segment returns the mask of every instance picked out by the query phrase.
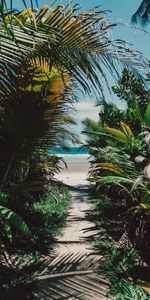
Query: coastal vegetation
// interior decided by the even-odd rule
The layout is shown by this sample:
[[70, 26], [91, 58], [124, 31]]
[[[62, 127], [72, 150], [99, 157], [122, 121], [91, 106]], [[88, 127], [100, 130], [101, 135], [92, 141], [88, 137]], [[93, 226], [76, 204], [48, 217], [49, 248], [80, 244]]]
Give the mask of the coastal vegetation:
[[[124, 110], [120, 110], [115, 104], [109, 104], [104, 102], [100, 111], [100, 118], [98, 122], [88, 119], [84, 120], [84, 132], [87, 136], [87, 147], [91, 156], [91, 169], [89, 175], [89, 180], [95, 184], [93, 188], [95, 193], [95, 199], [93, 199], [93, 217], [100, 231], [100, 237], [96, 242], [96, 246], [100, 252], [104, 256], [100, 263], [100, 272], [106, 275], [109, 279], [112, 285], [112, 291], [117, 295], [118, 299], [148, 299], [149, 284], [150, 247], [149, 240], [150, 212], [149, 189], [149, 144], [150, 107], [149, 96], [149, 86], [145, 87], [142, 81], [137, 79], [125, 68], [117, 86], [113, 86], [113, 92], [117, 94], [119, 98], [124, 100], [127, 106]], [[144, 288], [145, 292], [140, 288]]]
[[[8, 3], [2, 0], [0, 4], [0, 173], [0, 243], [1, 263], [0, 292], [3, 299], [10, 299], [10, 291], [18, 285], [26, 282], [32, 274], [29, 270], [30, 258], [32, 263], [44, 253], [49, 250], [55, 237], [64, 225], [71, 197], [69, 191], [60, 183], [54, 181], [54, 175], [66, 167], [64, 160], [51, 152], [55, 148], [67, 149], [68, 145], [80, 142], [72, 129], [75, 121], [72, 115], [73, 109], [73, 104], [77, 97], [77, 90], [90, 94], [91, 88], [100, 97], [104, 97], [101, 77], [109, 89], [106, 73], [106, 69], [116, 79], [120, 69], [125, 68], [119, 86], [112, 88], [118, 96], [125, 99], [128, 105], [128, 109], [122, 113], [116, 107], [104, 104], [104, 111], [100, 113], [100, 121], [97, 123], [88, 119], [84, 123], [88, 140], [87, 147], [93, 158], [90, 180], [95, 183], [95, 193], [98, 199], [95, 203], [94, 217], [98, 225], [105, 228], [107, 236], [118, 242], [124, 234], [125, 240], [129, 241], [137, 255], [133, 258], [132, 252], [125, 251], [123, 255], [131, 259], [130, 270], [125, 266], [125, 275], [137, 266], [139, 256], [147, 266], [150, 262], [149, 252], [150, 244], [147, 238], [149, 230], [149, 134], [149, 123], [150, 113], [149, 92], [140, 78], [146, 76], [149, 64], [139, 53], [131, 49], [128, 44], [120, 40], [112, 41], [109, 32], [116, 24], [107, 20], [107, 12], [94, 9], [79, 13], [78, 6], [69, 4], [59, 5], [57, 1], [39, 8], [31, 2], [31, 7], [27, 7], [26, 1], [22, 1], [25, 9], [18, 11], [13, 6], [13, 0]], [[114, 245], [110, 248], [110, 253], [115, 253]], [[139, 286], [139, 293], [144, 293]], [[123, 282], [128, 282], [126, 276]]]

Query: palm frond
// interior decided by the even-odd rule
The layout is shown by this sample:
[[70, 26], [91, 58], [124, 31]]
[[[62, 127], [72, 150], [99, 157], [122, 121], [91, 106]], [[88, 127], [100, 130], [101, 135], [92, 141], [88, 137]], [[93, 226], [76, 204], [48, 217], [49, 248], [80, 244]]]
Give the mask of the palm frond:
[[117, 184], [115, 185], [119, 184], [117, 185], [124, 184], [131, 185], [133, 184], [133, 180], [129, 178], [117, 176], [106, 176], [102, 177], [96, 176], [98, 177], [91, 177], [91, 181], [93, 181], [97, 183], [98, 185], [102, 185]]
[[[7, 30], [6, 30], [3, 17], [0, 21], [1, 31], [0, 40], [2, 41], [0, 45], [1, 63], [5, 65], [6, 73], [8, 66], [11, 67], [16, 64], [19, 65], [22, 63], [22, 59], [30, 55], [37, 57], [38, 56], [49, 61], [50, 66], [54, 66], [62, 73], [66, 72], [81, 84], [85, 91], [89, 92], [91, 87], [97, 88], [99, 93], [103, 94], [103, 88], [99, 74], [100, 73], [108, 86], [107, 77], [104, 70], [107, 68], [112, 75], [117, 76], [116, 61], [120, 61], [122, 65], [127, 66], [139, 73], [144, 71], [148, 65], [147, 61], [141, 58], [141, 54], [131, 49], [125, 42], [120, 40], [114, 41], [110, 39], [109, 31], [114, 25], [109, 22], [106, 17], [106, 13], [98, 10], [92, 10], [89, 12], [78, 13], [78, 8], [76, 5], [68, 8], [68, 4], [64, 5], [59, 5], [53, 9], [51, 6], [44, 6], [38, 13], [33, 9], [27, 9], [23, 12], [17, 14], [12, 13], [10, 18], [6, 18], [5, 23], [7, 23]], [[0, 81], [4, 84], [4, 79]]]
[[105, 126], [105, 131], [120, 141], [124, 143], [128, 143], [128, 136], [122, 131], [114, 128], [106, 127]]
[[[2, 164], [5, 171], [1, 173], [4, 182], [8, 174], [8, 170], [13, 166], [13, 170], [17, 164], [22, 161], [28, 161], [35, 152], [39, 151], [39, 149], [47, 151], [57, 145], [64, 147], [67, 143], [65, 142], [76, 141], [76, 137], [71, 128], [72, 124], [74, 124], [73, 118], [67, 115], [70, 110], [70, 106], [68, 95], [65, 99], [63, 92], [57, 90], [57, 94], [55, 95], [54, 88], [52, 95], [45, 95], [43, 98], [43, 93], [41, 92], [28, 91], [20, 89], [17, 93], [12, 93], [10, 98], [2, 104], [3, 109], [1, 112], [0, 130], [1, 134], [1, 145], [0, 150], [3, 163]], [[6, 100], [6, 94], [4, 99]]]
[[38, 171], [46, 173], [48, 175], [53, 175], [60, 172], [62, 169], [67, 168], [67, 164], [65, 162], [63, 158], [59, 157], [58, 157], [55, 155], [49, 155], [48, 160], [45, 162], [40, 162], [38, 165]]
[[101, 127], [100, 123], [93, 120], [89, 118], [87, 118], [81, 123], [83, 124], [85, 129], [84, 128], [85, 133], [86, 131], [89, 132], [94, 131], [92, 132], [98, 131]]
[[144, 118], [145, 123], [148, 127], [150, 123], [150, 103], [147, 104], [149, 105], [147, 105], [144, 117]]
[[149, 23], [150, 19], [149, 20], [150, 16], [150, 0], [143, 0], [140, 5], [139, 7], [132, 17], [132, 22], [135, 23], [139, 23], [143, 26], [145, 26]]
[[105, 170], [109, 172], [113, 173], [117, 175], [123, 176], [124, 174], [123, 170], [122, 170], [117, 166], [111, 163], [109, 163], [103, 162], [105, 163], [100, 163], [96, 164], [90, 173], [90, 176], [92, 176], [97, 173], [97, 174], [101, 172], [99, 171], [105, 171]]
[[130, 156], [129, 156], [123, 151], [115, 147], [109, 146], [105, 146], [107, 147], [101, 148], [99, 147], [95, 149], [91, 149], [91, 153], [94, 157], [93, 161], [92, 159], [92, 164], [98, 164], [99, 162], [103, 163], [105, 162], [116, 165], [117, 167], [122, 169], [125, 174], [128, 174], [128, 176], [132, 175], [135, 179], [138, 175], [138, 172], [135, 167], [135, 164], [130, 160]]
[[74, 253], [68, 252], [70, 253], [63, 253], [60, 255], [45, 259], [45, 260], [41, 259], [39, 263], [39, 270], [33, 277], [33, 282], [35, 282], [35, 291], [33, 293], [36, 300], [40, 294], [43, 298], [47, 295], [51, 295], [51, 299], [67, 299], [73, 297], [80, 299], [92, 300], [94, 296], [94, 299], [97, 300], [101, 298], [101, 297], [105, 297], [108, 292], [108, 284], [106, 280], [100, 276], [98, 277], [96, 273], [97, 259], [92, 255], [88, 256], [83, 253], [74, 252]]

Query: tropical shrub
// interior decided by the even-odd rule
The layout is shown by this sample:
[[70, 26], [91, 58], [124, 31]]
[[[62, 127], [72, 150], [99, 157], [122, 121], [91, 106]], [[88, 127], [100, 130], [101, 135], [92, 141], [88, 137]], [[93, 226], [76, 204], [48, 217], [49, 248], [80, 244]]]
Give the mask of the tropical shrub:
[[11, 276], [7, 268], [11, 270], [13, 270], [12, 263], [9, 257], [7, 250], [8, 247], [12, 247], [14, 240], [14, 228], [23, 237], [31, 238], [32, 232], [31, 232], [29, 227], [22, 217], [12, 210], [7, 207], [8, 197], [5, 193], [1, 192], [0, 193], [0, 244], [0, 255], [3, 255], [3, 259], [0, 259], [0, 268], [2, 268], [2, 272], [0, 280], [0, 283], [5, 282], [8, 280], [7, 275], [9, 278], [9, 274]]
[[[145, 158], [148, 164], [148, 154], [146, 157], [146, 147], [142, 138], [136, 137], [130, 129], [126, 124], [122, 122], [120, 126], [121, 126], [121, 130], [108, 127], [103, 127], [100, 133], [96, 132], [96, 136], [98, 135], [103, 137], [105, 135], [108, 146], [101, 149], [97, 148], [96, 159], [91, 163], [94, 163], [91, 171], [90, 172], [90, 180], [96, 183], [97, 189], [97, 193], [104, 193], [107, 198], [112, 202], [112, 208], [115, 207], [114, 214], [114, 218], [118, 209], [118, 215], [119, 213], [122, 225], [120, 229], [128, 230], [129, 222], [132, 218], [138, 206], [142, 205], [146, 196], [148, 192], [148, 186], [146, 182], [146, 177], [144, 180], [144, 175], [142, 167], [137, 164], [137, 157], [141, 156]], [[149, 209], [149, 206], [146, 206], [147, 210]], [[139, 176], [143, 173], [143, 177]], [[132, 228], [132, 220], [130, 225]]]
[[[132, 74], [129, 70], [125, 69], [124, 69], [121, 77], [119, 81], [118, 80], [118, 85], [112, 87], [113, 92], [120, 98], [118, 99], [125, 101], [124, 103], [126, 103], [127, 107], [126, 111], [120, 111], [120, 119], [118, 119], [118, 124], [115, 123], [114, 126], [119, 125], [120, 121], [123, 121], [129, 125], [134, 132], [139, 133], [141, 130], [141, 126], [145, 124], [146, 119], [145, 115], [147, 106], [148, 106], [150, 94], [149, 87], [148, 83], [147, 86], [143, 81]], [[107, 121], [112, 127], [111, 120], [115, 120], [116, 116], [114, 113], [118, 110], [116, 106], [112, 105], [109, 110], [111, 111], [112, 117], [112, 118], [108, 120], [108, 113], [104, 114], [107, 119], [104, 120]]]
[[[97, 74], [101, 74], [107, 85], [107, 79], [104, 74], [103, 67], [116, 74], [116, 60], [119, 52], [121, 66], [130, 66], [133, 71], [142, 65], [145, 69], [148, 65], [146, 60], [142, 60], [140, 55], [118, 40], [112, 44], [107, 31], [114, 26], [105, 17], [106, 13], [95, 10], [78, 14], [78, 6], [63, 5], [53, 6], [54, 3], [44, 6], [38, 10], [33, 8], [33, 1], [31, 1], [31, 7], [20, 12], [13, 10], [13, 0], [8, 9], [6, 2], [2, 0], [0, 7], [0, 25], [1, 29], [0, 36], [1, 40], [0, 47], [1, 58], [0, 65], [0, 152], [1, 156], [0, 163], [0, 182], [2, 191], [8, 194], [7, 208], [5, 212], [5, 220], [8, 215], [16, 219], [18, 214], [25, 217], [25, 221], [30, 215], [32, 207], [35, 211], [34, 205], [44, 194], [49, 183], [47, 179], [52, 177], [55, 172], [59, 171], [59, 159], [55, 157], [48, 157], [46, 152], [56, 146], [67, 147], [68, 141], [75, 142], [76, 138], [70, 131], [70, 126], [75, 123], [70, 115], [73, 99], [73, 89], [77, 84], [81, 85], [85, 92], [90, 92], [91, 86], [98, 89], [99, 94], [103, 95], [101, 81]], [[58, 216], [52, 198], [47, 197], [36, 205], [37, 212], [46, 213], [49, 217], [48, 222], [53, 216], [52, 211], [54, 208], [54, 214], [59, 220], [61, 209], [63, 211], [62, 202], [59, 203]], [[45, 228], [47, 220], [45, 215], [45, 219], [40, 224]], [[35, 225], [31, 224], [31, 232]], [[14, 217], [12, 211], [16, 214]]]
[[[136, 250], [142, 259], [143, 263], [150, 264], [150, 247], [148, 235], [150, 227], [149, 177], [149, 166], [150, 162], [149, 149], [149, 126], [150, 118], [149, 109], [150, 107], [148, 90], [144, 90], [143, 83], [135, 78], [125, 69], [123, 73], [123, 78], [120, 79], [121, 85], [115, 89], [115, 92], [127, 102], [127, 109], [123, 111], [118, 112], [118, 108], [112, 105], [106, 104], [106, 109], [100, 110], [100, 118], [98, 122], [87, 119], [84, 122], [84, 132], [87, 136], [87, 141], [86, 145], [91, 155], [91, 168], [89, 174], [89, 180], [95, 183], [95, 193], [94, 218], [98, 227], [104, 230], [115, 244], [115, 248], [121, 247], [125, 250], [124, 254], [126, 258], [128, 248]], [[135, 289], [132, 285], [125, 288], [128, 295], [127, 298], [132, 295], [133, 299], [137, 299], [142, 291]], [[103, 262], [107, 264], [111, 258], [105, 259], [105, 257]], [[109, 267], [110, 272], [115, 273], [110, 266]], [[118, 299], [127, 299], [120, 295]], [[124, 276], [127, 272], [123, 272], [120, 276]], [[113, 250], [110, 256], [117, 250]], [[147, 297], [144, 293], [142, 297]], [[106, 103], [103, 103], [104, 108]], [[129, 287], [130, 291], [127, 291]]]
[[[10, 194], [10, 199], [29, 198], [33, 191], [41, 189], [41, 182], [35, 181], [31, 182], [31, 167], [38, 156], [38, 151], [45, 151], [45, 156], [48, 150], [58, 145], [64, 147], [69, 138], [73, 142], [77, 140], [70, 131], [70, 127], [74, 122], [70, 115], [72, 99], [72, 87], [67, 85], [76, 82], [82, 85], [85, 91], [89, 92], [91, 87], [88, 83], [88, 80], [95, 87], [99, 87], [99, 91], [102, 95], [101, 79], [100, 81], [97, 75], [97, 68], [107, 83], [106, 78], [102, 69], [102, 65], [106, 66], [106, 60], [108, 68], [112, 67], [115, 73], [115, 68], [113, 62], [116, 58], [113, 51], [114, 46], [111, 42], [106, 32], [114, 25], [105, 26], [100, 16], [106, 12], [98, 12], [94, 10], [85, 14], [84, 13], [78, 14], [76, 5], [71, 8], [67, 4], [63, 6], [44, 5], [39, 11], [33, 8], [29, 8], [17, 13], [13, 11], [12, 2], [9, 10], [2, 0], [2, 5], [0, 10], [2, 34], [4, 41], [1, 45], [2, 57], [3, 67], [0, 74], [1, 78], [1, 108], [0, 112], [1, 116], [0, 130], [1, 142], [0, 151], [2, 159], [0, 163], [1, 171], [1, 179], [2, 189]], [[123, 47], [121, 52], [125, 59], [121, 60], [123, 65], [127, 56], [126, 47]], [[136, 52], [136, 62], [131, 63], [131, 68], [138, 65], [139, 56]], [[120, 52], [120, 43], [116, 42], [115, 52], [118, 46]], [[130, 50], [129, 57], [135, 57], [135, 51], [133, 56]], [[42, 167], [39, 161], [36, 168]], [[50, 172], [50, 163], [47, 160], [48, 166]], [[65, 127], [68, 125], [69, 130]], [[72, 38], [74, 31], [74, 38]]]
[[1, 230], [0, 235], [0, 244], [4, 244], [10, 242], [11, 244], [12, 240], [12, 226], [15, 226], [22, 234], [27, 235], [31, 235], [31, 232], [29, 228], [26, 223], [25, 223], [21, 217], [7, 207], [7, 195], [1, 192], [0, 195], [0, 203], [1, 201], [0, 210], [0, 226]]

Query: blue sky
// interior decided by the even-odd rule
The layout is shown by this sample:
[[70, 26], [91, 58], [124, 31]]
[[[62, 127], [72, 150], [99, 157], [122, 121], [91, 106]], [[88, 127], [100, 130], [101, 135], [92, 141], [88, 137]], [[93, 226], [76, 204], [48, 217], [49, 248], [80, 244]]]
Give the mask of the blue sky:
[[[149, 34], [145, 34], [141, 29], [141, 31], [132, 27], [131, 29], [130, 21], [132, 14], [135, 12], [142, 0], [74, 0], [74, 3], [79, 3], [81, 11], [82, 10], [86, 10], [93, 7], [100, 5], [101, 6], [101, 10], [110, 10], [113, 12], [108, 13], [109, 19], [116, 20], [120, 22], [122, 22], [127, 25], [125, 26], [121, 25], [114, 29], [113, 32], [113, 37], [122, 39], [127, 41], [131, 43], [148, 58], [149, 58], [150, 48], [150, 44], [148, 40], [148, 37], [150, 41], [149, 31]], [[21, 9], [23, 7], [21, 3], [23, 2], [20, 0], [13, 0], [13, 4], [17, 9]], [[49, 0], [37, 0], [39, 4], [39, 7], [45, 4], [48, 4], [52, 2], [52, 0], [48, 1]], [[65, 0], [58, 0], [58, 4], [63, 4], [69, 1]], [[150, 25], [147, 29], [145, 30], [150, 30]], [[27, 3], [30, 3], [30, 0], [27, 0]], [[34, 4], [35, 3], [37, 1], [33, 0]], [[8, 3], [11, 0], [7, 0]]]
[[[131, 16], [136, 10], [140, 4], [142, 0], [75, 0], [74, 3], [80, 3], [80, 10], [86, 10], [96, 6], [101, 5], [101, 10], [110, 10], [113, 12], [108, 12], [108, 18], [114, 21], [116, 20], [120, 25], [114, 28], [112, 32], [112, 37], [114, 38], [121, 39], [133, 44], [133, 47], [143, 53], [144, 56], [149, 59], [150, 57], [150, 26], [146, 27], [147, 34], [144, 30], [136, 28], [136, 27], [130, 24]], [[83, 99], [82, 96], [79, 104], [75, 105], [77, 109], [76, 117], [78, 125], [78, 133], [81, 129], [80, 121], [87, 116], [98, 120], [98, 115], [99, 109], [94, 107], [94, 101], [92, 102], [89, 98]], [[21, 9], [21, 0], [12, 0], [16, 8]], [[38, 0], [40, 6], [51, 3], [53, 1], [43, 0]], [[109, 96], [107, 92], [108, 101], [113, 101], [117, 102], [116, 96], [110, 95]], [[67, 0], [58, 0], [58, 4], [63, 4], [67, 2]]]

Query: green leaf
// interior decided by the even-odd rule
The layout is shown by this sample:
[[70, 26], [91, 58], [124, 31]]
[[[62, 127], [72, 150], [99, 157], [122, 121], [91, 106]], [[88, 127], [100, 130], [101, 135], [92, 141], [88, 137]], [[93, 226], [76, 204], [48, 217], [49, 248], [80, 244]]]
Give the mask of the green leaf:
[[145, 117], [144, 118], [146, 125], [149, 125], [150, 123], [150, 104], [149, 102], [146, 108]]
[[9, 223], [10, 222], [5, 221], [5, 224], [4, 224], [2, 229], [4, 234], [11, 243], [12, 241], [12, 232], [11, 227]]
[[111, 163], [98, 163], [91, 172], [91, 174], [94, 174], [95, 172], [96, 170], [96, 172], [100, 170], [104, 170], [112, 172], [116, 174], [117, 175], [123, 176], [124, 173], [122, 169], [121, 169], [117, 166]]
[[129, 140], [127, 135], [122, 131], [114, 128], [106, 127], [105, 126], [105, 131], [115, 137], [119, 140], [124, 143], [128, 143], [128, 139]]
[[133, 180], [128, 178], [115, 176], [106, 176], [99, 178], [97, 176], [96, 180], [96, 184], [97, 183], [101, 185], [106, 184], [131, 184], [129, 185], [133, 184]]
[[31, 233], [29, 228], [26, 223], [25, 223], [21, 217], [11, 210], [6, 207], [2, 206], [0, 206], [0, 215], [1, 215], [8, 221], [20, 230], [23, 234], [28, 235]]
[[[40, 11], [32, 9], [32, 5], [27, 10], [27, 4], [25, 0], [22, 1], [26, 3], [25, 10], [17, 14], [13, 10], [12, 6], [11, 11], [6, 17], [5, 12], [7, 8], [6, 1], [2, 0], [3, 5], [0, 6], [0, 12], [1, 16], [0, 25], [1, 29], [0, 33], [1, 45], [0, 43], [1, 63], [5, 67], [1, 68], [0, 78], [3, 87], [7, 86], [12, 87], [12, 81], [7, 72], [12, 66], [14, 72], [14, 66], [20, 66], [22, 59], [27, 58], [35, 54], [47, 58], [51, 67], [55, 65], [63, 74], [65, 69], [70, 75], [82, 85], [85, 91], [90, 92], [91, 87], [96, 88], [98, 93], [103, 94], [102, 81], [104, 81], [109, 88], [109, 83], [105, 71], [106, 67], [113, 77], [117, 77], [118, 73], [115, 62], [119, 59], [122, 66], [130, 66], [131, 69], [136, 69], [136, 73], [141, 73], [148, 65], [145, 59], [141, 59], [141, 54], [132, 49], [121, 40], [112, 41], [109, 34], [109, 30], [116, 24], [110, 22], [106, 17], [106, 11], [100, 11], [96, 8], [79, 14], [77, 5], [72, 6], [67, 3], [63, 5], [53, 5], [55, 1], [48, 5], [43, 6]], [[100, 79], [99, 72], [104, 80]]]

